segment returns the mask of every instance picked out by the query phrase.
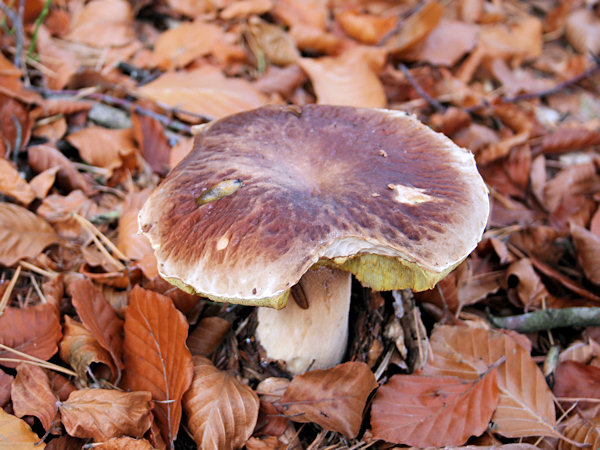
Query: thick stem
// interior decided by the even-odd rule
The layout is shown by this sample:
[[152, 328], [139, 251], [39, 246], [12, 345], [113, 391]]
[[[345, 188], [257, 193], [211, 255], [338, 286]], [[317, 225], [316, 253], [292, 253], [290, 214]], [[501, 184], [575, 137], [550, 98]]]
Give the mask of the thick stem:
[[284, 361], [289, 372], [295, 375], [310, 369], [323, 369], [331, 367], [341, 362], [347, 346], [348, 330], [348, 319], [351, 291], [351, 277], [349, 273], [326, 267], [317, 267], [308, 271], [300, 281], [309, 305], [308, 309], [301, 309], [293, 299], [288, 300], [287, 306], [281, 310], [261, 307], [258, 311], [258, 324], [256, 332], [259, 341], [269, 358]]
[[554, 309], [547, 309], [515, 316], [498, 317], [491, 315], [488, 311], [488, 319], [494, 327], [503, 328], [514, 330], [521, 333], [528, 333], [562, 327], [577, 327], [600, 326], [600, 308], [596, 307], [572, 307], [574, 308]]

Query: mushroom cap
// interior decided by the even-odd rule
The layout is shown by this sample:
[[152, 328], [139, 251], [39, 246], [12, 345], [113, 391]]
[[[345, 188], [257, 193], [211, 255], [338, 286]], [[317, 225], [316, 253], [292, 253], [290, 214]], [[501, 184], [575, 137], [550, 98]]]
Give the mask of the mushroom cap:
[[398, 111], [322, 105], [267, 106], [216, 120], [204, 126], [196, 137], [193, 150], [153, 192], [139, 214], [140, 231], [149, 238], [156, 255], [160, 274], [177, 286], [218, 301], [283, 308], [289, 290], [311, 266], [317, 263], [332, 265], [352, 272], [365, 284], [379, 290], [409, 288], [419, 290], [431, 288], [474, 249], [484, 230], [489, 212], [487, 189], [477, 170], [472, 154], [421, 123], [414, 117]]

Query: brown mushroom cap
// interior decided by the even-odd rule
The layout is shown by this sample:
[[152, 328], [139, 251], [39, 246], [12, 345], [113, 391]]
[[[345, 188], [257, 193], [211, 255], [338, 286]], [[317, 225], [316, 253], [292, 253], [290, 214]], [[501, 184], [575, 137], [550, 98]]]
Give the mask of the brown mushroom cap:
[[487, 190], [470, 152], [457, 146], [448, 138], [433, 131], [413, 117], [397, 111], [321, 105], [309, 105], [302, 107], [269, 106], [233, 115], [210, 123], [197, 135], [193, 151], [176, 167], [152, 194], [139, 215], [140, 230], [148, 236], [155, 251], [161, 276], [181, 287], [216, 300], [263, 306], [284, 307], [289, 289], [317, 261], [350, 271], [365, 284], [379, 290], [410, 288], [420, 290], [432, 287], [473, 250], [482, 235], [489, 213]]

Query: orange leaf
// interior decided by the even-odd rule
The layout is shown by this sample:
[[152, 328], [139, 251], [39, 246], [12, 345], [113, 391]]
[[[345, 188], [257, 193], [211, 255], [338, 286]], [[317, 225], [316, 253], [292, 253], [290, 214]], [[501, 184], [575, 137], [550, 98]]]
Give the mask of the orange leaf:
[[5, 412], [1, 407], [0, 409], [0, 435], [2, 438], [2, 445], [6, 448], [17, 448], [20, 450], [30, 450], [45, 449], [45, 443], [43, 442], [39, 443], [40, 439], [23, 420]]
[[469, 437], [481, 435], [486, 429], [498, 402], [497, 372], [495, 368], [483, 376], [471, 382], [455, 377], [436, 376], [432, 377], [411, 375], [395, 375], [383, 386], [379, 388], [373, 402], [371, 420], [374, 438], [396, 443], [420, 447], [437, 446], [435, 447], [463, 445]]
[[118, 129], [114, 130], [101, 127], [89, 126], [69, 135], [67, 139], [73, 146], [77, 148], [82, 159], [88, 163], [95, 166], [113, 170], [121, 166], [126, 155], [134, 154], [137, 150], [133, 140], [132, 129]]
[[[558, 365], [555, 371], [555, 383], [553, 387], [554, 395], [558, 398], [581, 398], [600, 399], [600, 368], [586, 365], [576, 361], [565, 361]], [[589, 402], [580, 402], [580, 407], [585, 408], [593, 404]]]
[[18, 171], [5, 159], [0, 159], [0, 192], [14, 198], [22, 204], [27, 205], [35, 198], [35, 193], [27, 181], [20, 176]]
[[346, 34], [362, 43], [369, 45], [377, 44], [380, 40], [396, 26], [398, 19], [395, 15], [390, 15], [386, 17], [381, 17], [368, 14], [361, 14], [351, 9], [347, 9], [335, 15], [337, 21]]
[[37, 366], [25, 363], [21, 363], [17, 368], [17, 375], [12, 385], [12, 399], [14, 412], [17, 417], [21, 417], [28, 415], [37, 417], [47, 432], [53, 424], [53, 419], [57, 418], [57, 398], [51, 388], [48, 376], [45, 370]]
[[[60, 343], [60, 355], [62, 359], [73, 367], [83, 382], [88, 382], [94, 380], [88, 380], [88, 373], [94, 372], [96, 378], [102, 378], [116, 380], [118, 375], [111, 356], [108, 351], [100, 346], [98, 342], [90, 332], [82, 325], [65, 314], [64, 335]], [[93, 371], [91, 365], [95, 364]], [[109, 373], [105, 370], [109, 368]]]
[[153, 400], [162, 402], [156, 405], [154, 413], [164, 439], [169, 443], [174, 441], [178, 432], [181, 415], [181, 398], [191, 383], [193, 374], [192, 357], [185, 344], [188, 330], [188, 325], [184, 316], [176, 310], [169, 298], [137, 286], [131, 292], [129, 305], [126, 311], [124, 331], [125, 335], [124, 346], [125, 367], [124, 386], [131, 390], [151, 391]]
[[2, 370], [0, 368], [0, 410], [10, 401], [11, 395], [11, 388], [14, 378]]
[[182, 138], [171, 150], [169, 156], [169, 168], [173, 168], [186, 156], [190, 153], [193, 147], [193, 138]]
[[187, 339], [187, 345], [193, 355], [208, 355], [214, 351], [219, 346], [230, 327], [230, 323], [226, 320], [216, 316], [203, 318], [189, 335]]
[[68, 434], [75, 437], [86, 438], [92, 438], [96, 441], [104, 441], [111, 438], [126, 435], [141, 438], [150, 427], [152, 416], [151, 412], [152, 408], [151, 394], [147, 392], [123, 392], [105, 389], [81, 389], [71, 393], [67, 401], [58, 403], [62, 422]]
[[429, 33], [438, 25], [442, 17], [445, 8], [437, 1], [429, 1], [422, 5], [420, 9], [405, 20], [401, 24], [399, 33], [391, 38], [385, 43], [385, 47], [389, 50], [395, 52], [403, 52], [411, 48], [426, 38]]
[[140, 88], [141, 94], [155, 101], [161, 102], [173, 107], [177, 107], [183, 110], [213, 118], [217, 118], [243, 111], [256, 108], [267, 103], [267, 98], [244, 79], [226, 78], [218, 68], [206, 65], [198, 69], [185, 72], [169, 72]]
[[[22, 308], [7, 307], [0, 318], [0, 343], [19, 351], [44, 360], [48, 359], [57, 352], [57, 345], [61, 337], [61, 329], [57, 309], [49, 304], [41, 304]], [[0, 349], [0, 357], [22, 359], [19, 355]], [[19, 363], [13, 362], [0, 362], [3, 366], [14, 368]]]
[[600, 18], [592, 10], [585, 8], [580, 8], [570, 13], [566, 20], [565, 27], [565, 36], [569, 43], [579, 52], [585, 54], [597, 54], [600, 50]]
[[136, 114], [132, 115], [133, 134], [144, 158], [149, 164], [153, 171], [164, 176], [168, 171], [168, 167], [170, 148], [162, 125], [156, 119], [146, 116]]
[[133, 25], [133, 14], [132, 9], [128, 2], [124, 0], [94, 0], [89, 2], [79, 11], [74, 16], [71, 25], [71, 30], [67, 37], [67, 39], [100, 48], [112, 46], [123, 46], [131, 42], [135, 37], [135, 33]]
[[34, 258], [46, 247], [54, 243], [59, 242], [59, 237], [51, 226], [44, 220], [35, 214], [24, 208], [14, 204], [4, 202], [0, 204], [0, 264], [7, 266], [11, 266], [21, 259], [26, 258]]
[[75, 281], [69, 285], [69, 292], [72, 296], [72, 301], [82, 322], [98, 342], [100, 346], [109, 352], [118, 371], [124, 366], [121, 359], [123, 349], [123, 341], [121, 335], [123, 326], [123, 322], [117, 315], [115, 311], [105, 298], [100, 290], [90, 281], [85, 279]]
[[357, 47], [345, 52], [339, 57], [327, 57], [314, 59], [310, 58], [299, 58], [298, 62], [301, 67], [308, 75], [313, 85], [319, 104], [331, 104], [361, 107], [369, 107], [382, 108], [387, 106], [386, 96], [381, 82], [378, 77], [385, 61], [386, 51], [369, 47]]
[[498, 384], [500, 392], [498, 406], [492, 418], [496, 427], [495, 432], [507, 437], [540, 436], [560, 436], [555, 429], [556, 421], [552, 395], [541, 372], [527, 351], [508, 335], [493, 331], [464, 327], [441, 326], [434, 330], [430, 339], [433, 354], [424, 369], [424, 374], [455, 376], [467, 381], [473, 381], [486, 371], [488, 367], [505, 357], [506, 361], [498, 367]]
[[558, 450], [578, 450], [582, 448], [587, 448], [598, 449], [600, 445], [600, 414], [597, 414], [592, 417], [582, 417], [579, 413], [575, 413], [565, 422], [563, 430], [563, 435], [580, 445], [574, 445], [574, 443], [565, 441], [560, 441], [558, 445]]
[[230, 449], [240, 448], [252, 434], [258, 417], [259, 401], [255, 392], [227, 373], [219, 370], [207, 358], [200, 356], [193, 356], [194, 378], [189, 391], [185, 394], [183, 402], [188, 421], [188, 426], [199, 448]]
[[145, 190], [140, 192], [132, 192], [128, 193], [121, 207], [121, 214], [119, 220], [117, 243], [117, 247], [129, 258], [135, 260], [141, 260], [149, 253], [154, 253], [148, 239], [144, 236], [138, 233], [138, 220], [137, 218], [139, 211], [150, 194], [149, 190]]
[[49, 191], [53, 185], [56, 179], [57, 171], [58, 173], [60, 167], [56, 166], [45, 170], [40, 173], [30, 180], [29, 184], [31, 188], [34, 192], [37, 198], [42, 199], [46, 197]]
[[600, 237], [597, 236], [584, 228], [574, 224], [571, 224], [570, 229], [573, 241], [574, 241], [577, 252], [578, 259], [588, 280], [596, 284], [600, 284]]
[[119, 437], [117, 438], [112, 438], [102, 443], [94, 444], [94, 450], [153, 450], [154, 447], [147, 440], [143, 439], [136, 439], [129, 437]]
[[367, 365], [361, 362], [347, 362], [326, 370], [316, 370], [294, 377], [281, 400], [282, 407], [286, 415], [292, 420], [298, 422], [314, 422], [328, 430], [339, 432], [350, 438], [356, 437], [360, 429], [364, 407], [367, 399], [372, 390], [378, 386], [375, 377]]

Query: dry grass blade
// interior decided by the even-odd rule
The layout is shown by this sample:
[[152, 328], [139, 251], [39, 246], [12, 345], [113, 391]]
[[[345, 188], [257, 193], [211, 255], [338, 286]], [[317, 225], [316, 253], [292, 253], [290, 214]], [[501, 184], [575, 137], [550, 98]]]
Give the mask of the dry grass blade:
[[15, 285], [19, 278], [21, 271], [21, 266], [18, 266], [13, 275], [8, 285], [4, 291], [0, 300], [0, 316], [1, 316], [9, 302], [12, 293]]
[[0, 349], [3, 350], [9, 354], [13, 354], [22, 358], [0, 358], [0, 362], [7, 362], [16, 363], [15, 368], [19, 363], [24, 363], [34, 365], [54, 371], [63, 373], [70, 376], [76, 377], [78, 375], [76, 373], [70, 370], [63, 367], [43, 360], [1, 344], [0, 345]]
[[124, 331], [125, 335], [124, 348], [125, 369], [123, 383], [129, 390], [151, 391], [153, 400], [158, 401], [154, 413], [164, 439], [171, 445], [176, 437], [181, 417], [181, 398], [191, 383], [193, 374], [192, 357], [185, 344], [188, 328], [187, 319], [173, 306], [172, 299], [136, 286], [130, 294], [130, 303], [126, 311]]
[[46, 444], [42, 442], [38, 445], [40, 439], [23, 420], [5, 412], [1, 407], [0, 409], [0, 435], [2, 439], [1, 444], [1, 448], [25, 450], [29, 449], [33, 450], [44, 449]]
[[77, 213], [73, 213], [72, 216], [81, 226], [89, 232], [95, 244], [102, 254], [112, 262], [119, 271], [125, 270], [125, 266], [108, 252], [104, 245], [114, 253], [116, 257], [126, 262], [128, 259], [113, 243], [90, 222], [85, 218]]
[[57, 414], [56, 395], [53, 393], [47, 373], [41, 368], [37, 366], [21, 363], [17, 369], [17, 375], [12, 385], [12, 390], [11, 394], [14, 412], [17, 417], [22, 417], [26, 415], [31, 415], [37, 417], [46, 431], [50, 429]]
[[188, 420], [188, 426], [199, 448], [224, 450], [229, 449], [241, 448], [252, 433], [256, 424], [259, 408], [259, 401], [257, 395], [249, 387], [242, 384], [231, 375], [216, 368], [209, 359], [200, 356], [194, 356], [194, 378], [189, 391], [185, 394], [183, 402]]

